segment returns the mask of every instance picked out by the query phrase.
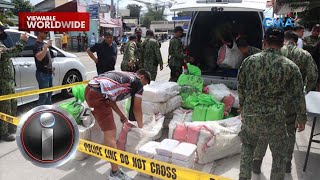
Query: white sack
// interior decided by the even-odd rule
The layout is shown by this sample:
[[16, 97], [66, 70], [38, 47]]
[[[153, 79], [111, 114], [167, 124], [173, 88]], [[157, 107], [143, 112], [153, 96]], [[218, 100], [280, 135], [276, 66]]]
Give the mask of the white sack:
[[144, 90], [142, 98], [144, 101], [153, 102], [166, 102], [171, 98], [179, 94], [179, 85], [175, 82], [153, 82], [149, 85], [144, 86]]
[[176, 160], [185, 161], [190, 161], [190, 160], [194, 155], [197, 148], [197, 146], [193, 144], [189, 143], [187, 143], [181, 142], [172, 152], [172, 158]]
[[145, 101], [142, 101], [142, 112], [145, 114], [151, 114], [149, 115], [161, 113], [162, 114], [166, 114], [167, 110], [166, 104], [167, 105], [164, 101], [164, 103], [157, 103]]
[[239, 98], [238, 91], [236, 90], [231, 90], [232, 95], [235, 97], [235, 101], [233, 105], [234, 108], [239, 108], [240, 106], [239, 102]]
[[[153, 141], [160, 138], [162, 133], [162, 128], [164, 120], [164, 116], [160, 115], [156, 116], [154, 115], [148, 117], [152, 117], [150, 122], [146, 121], [148, 123], [144, 124], [144, 125], [142, 129], [138, 127], [136, 122], [130, 122], [136, 126], [137, 127], [130, 128], [126, 130], [127, 126], [124, 126], [120, 134], [117, 143], [119, 148], [120, 147], [124, 147], [124, 150], [131, 153], [136, 153], [139, 148], [145, 144], [150, 141]], [[144, 119], [149, 116], [148, 115], [144, 115]], [[126, 138], [123, 137], [126, 135]]]
[[[236, 154], [240, 153], [241, 142], [238, 136], [238, 132], [240, 131], [241, 123], [238, 116], [234, 118], [230, 118], [221, 122], [220, 126], [219, 121], [201, 122], [183, 122], [184, 126], [189, 127], [194, 127], [205, 126], [205, 128], [201, 128], [198, 133], [191, 134], [195, 136], [190, 139], [196, 139], [197, 153], [197, 162], [200, 164], [205, 164], [210, 163], [216, 160]], [[179, 131], [175, 132], [176, 126], [170, 126], [175, 128], [173, 129], [169, 129], [169, 132], [180, 133]], [[172, 133], [170, 137], [173, 137]]]
[[172, 119], [169, 124], [169, 129], [168, 138], [171, 139], [172, 139], [173, 130], [174, 130], [177, 124], [177, 123], [192, 122], [192, 111], [190, 110], [186, 110], [182, 108], [180, 108], [176, 110], [172, 113], [174, 114]]
[[[221, 46], [218, 53], [219, 54], [222, 52], [220, 51], [225, 51], [225, 56], [222, 62], [220, 64], [219, 60], [218, 60], [219, 67], [226, 68], [238, 69], [239, 68], [241, 64], [243, 59], [243, 55], [239, 49], [236, 43], [234, 41], [233, 44], [232, 48], [230, 48], [226, 45]], [[221, 58], [219, 57], [218, 57], [218, 59]]]
[[171, 157], [172, 153], [173, 150], [178, 146], [180, 142], [176, 140], [170, 139], [164, 139], [156, 149], [157, 154], [159, 155], [168, 156], [166, 157]]

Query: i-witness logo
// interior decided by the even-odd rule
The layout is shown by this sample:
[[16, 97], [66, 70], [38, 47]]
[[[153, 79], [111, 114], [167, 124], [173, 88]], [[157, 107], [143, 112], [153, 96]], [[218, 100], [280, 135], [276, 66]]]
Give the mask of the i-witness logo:
[[22, 31], [89, 31], [90, 25], [90, 15], [89, 13], [69, 12], [19, 12], [19, 30]]

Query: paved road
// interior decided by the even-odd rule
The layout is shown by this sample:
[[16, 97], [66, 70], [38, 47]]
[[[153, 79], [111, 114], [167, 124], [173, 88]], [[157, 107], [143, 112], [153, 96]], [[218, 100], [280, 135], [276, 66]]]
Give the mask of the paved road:
[[[59, 180], [86, 180], [90, 179], [95, 180], [106, 180], [110, 169], [110, 164], [102, 160], [92, 157], [89, 158], [84, 161], [73, 160], [58, 168], [45, 169], [36, 167], [24, 159], [18, 150], [15, 142], [0, 142], [0, 180]], [[286, 180], [318, 180], [320, 176], [320, 154], [320, 145], [313, 145], [310, 155], [307, 172], [303, 173], [302, 171], [308, 139], [309, 138], [311, 122], [309, 120], [305, 131], [301, 133], [297, 133], [297, 139], [296, 148], [294, 154], [292, 175], [286, 174]], [[209, 165], [205, 167], [199, 166], [198, 169], [208, 169], [205, 171], [209, 171], [213, 168], [212, 173], [233, 179], [238, 179], [239, 169], [239, 154], [234, 156], [217, 161], [213, 166], [209, 164]], [[269, 150], [264, 159], [262, 169], [262, 173], [260, 176], [254, 175], [253, 180], [265, 180], [269, 179], [271, 167], [272, 157]], [[91, 78], [96, 75], [94, 63], [89, 59], [86, 53], [75, 53], [90, 73], [88, 78]], [[165, 81], [169, 79], [169, 68], [166, 68], [158, 74], [157, 81]], [[29, 110], [35, 104], [33, 103], [20, 107], [19, 108], [19, 114], [23, 114]], [[168, 43], [164, 43], [162, 46], [162, 54], [164, 61], [167, 61], [168, 54], [167, 53]], [[146, 178], [139, 176], [138, 177], [136, 172], [131, 170], [125, 169], [131, 177], [135, 177], [136, 180], [142, 180]], [[59, 103], [65, 99], [59, 96], [54, 96], [54, 102]], [[116, 67], [118, 69], [122, 59], [122, 55], [119, 55]], [[320, 131], [319, 122], [316, 129], [316, 133]], [[165, 130], [162, 134], [167, 134]]]

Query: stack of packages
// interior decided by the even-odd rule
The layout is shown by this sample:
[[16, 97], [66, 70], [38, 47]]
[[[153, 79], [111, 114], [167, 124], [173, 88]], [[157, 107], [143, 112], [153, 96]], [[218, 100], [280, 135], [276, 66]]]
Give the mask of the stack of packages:
[[[142, 156], [147, 158], [154, 159], [154, 157], [156, 154], [156, 148], [160, 146], [160, 143], [159, 142], [151, 141], [147, 143], [141, 147], [139, 149], [137, 153]], [[148, 177], [152, 177], [150, 176], [139, 172], [138, 174], [142, 176]]]
[[176, 140], [182, 143], [184, 142], [189, 143], [196, 145], [197, 149], [196, 148], [197, 155], [196, 162], [199, 164], [204, 164], [211, 163], [216, 160], [236, 154], [240, 153], [241, 142], [238, 134], [240, 130], [241, 124], [241, 120], [239, 116], [218, 121], [200, 122], [192, 122], [192, 111], [182, 110], [184, 109], [179, 109], [174, 112], [174, 116], [172, 120], [169, 125], [169, 131], [168, 138]]
[[178, 95], [180, 91], [180, 88], [178, 84], [174, 82], [152, 82], [151, 84], [144, 87], [144, 90], [142, 98], [142, 112], [145, 114], [156, 114], [160, 113], [165, 116], [165, 125], [163, 126], [167, 127], [167, 125], [172, 118], [173, 117], [172, 112], [176, 109], [181, 106], [182, 101], [181, 96]]
[[181, 142], [172, 152], [172, 159], [171, 157], [172, 164], [176, 164], [175, 165], [187, 168], [192, 168], [194, 164], [197, 146], [193, 144]]
[[239, 108], [239, 99], [238, 92], [235, 90], [231, 90], [224, 84], [213, 84], [208, 86], [209, 94], [213, 96], [214, 96], [215, 100], [219, 101], [223, 101], [225, 98], [230, 96], [234, 97], [234, 100], [232, 104], [230, 105], [234, 108]]

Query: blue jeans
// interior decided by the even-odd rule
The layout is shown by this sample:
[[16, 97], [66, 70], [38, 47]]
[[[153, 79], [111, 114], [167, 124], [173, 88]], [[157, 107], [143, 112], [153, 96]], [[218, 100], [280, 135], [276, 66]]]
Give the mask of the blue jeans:
[[[36, 78], [38, 82], [39, 88], [40, 89], [51, 87], [53, 86], [52, 83], [53, 79], [52, 78], [52, 74], [49, 74], [38, 71], [36, 71]], [[43, 105], [51, 105], [52, 103], [51, 96], [52, 98], [52, 92], [48, 92], [50, 93], [45, 93], [39, 94], [38, 105], [38, 106]]]

